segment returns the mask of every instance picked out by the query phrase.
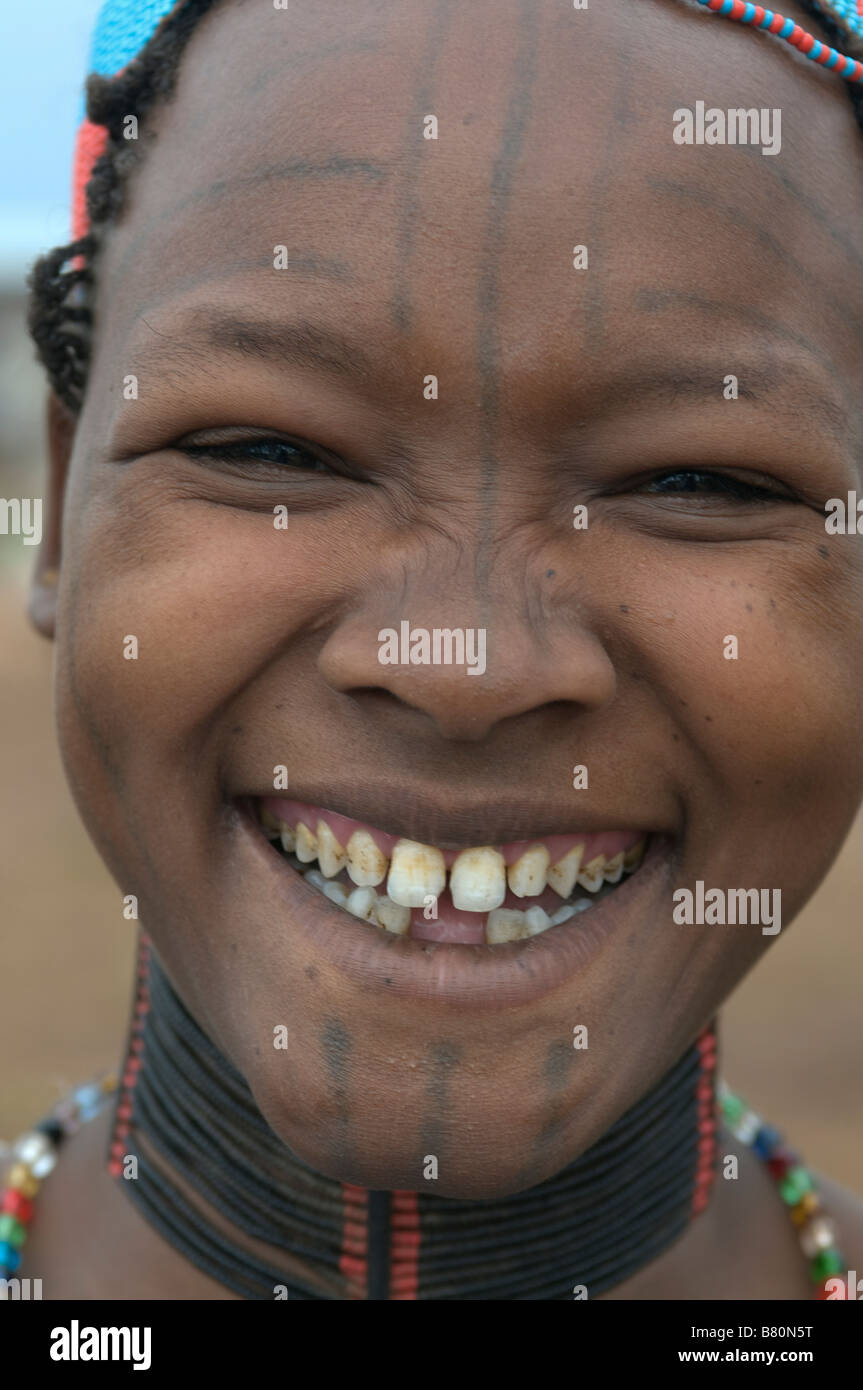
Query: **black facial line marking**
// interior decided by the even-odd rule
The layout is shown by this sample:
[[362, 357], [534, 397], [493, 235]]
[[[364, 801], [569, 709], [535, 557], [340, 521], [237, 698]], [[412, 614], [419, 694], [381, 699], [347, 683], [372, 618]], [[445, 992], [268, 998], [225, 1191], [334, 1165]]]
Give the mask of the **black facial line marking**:
[[670, 179], [648, 176], [645, 185], [655, 192], [694, 204], [723, 218], [733, 227], [751, 232], [761, 247], [771, 252], [779, 262], [790, 268], [806, 283], [810, 284], [843, 320], [851, 319], [857, 336], [863, 336], [863, 318], [854, 312], [848, 298], [839, 299], [818, 274], [818, 266], [804, 265], [787, 249], [769, 229], [735, 205], [724, 202], [703, 186], [685, 184]]
[[431, 1070], [425, 1093], [426, 1104], [421, 1125], [420, 1141], [421, 1145], [421, 1162], [427, 1154], [435, 1156], [440, 1164], [447, 1140], [451, 1132], [449, 1093], [452, 1075], [463, 1055], [463, 1048], [458, 1045], [445, 1041], [434, 1044], [430, 1050]]
[[809, 339], [795, 331], [781, 321], [750, 306], [730, 305], [723, 301], [717, 301], [693, 292], [643, 287], [633, 294], [633, 305], [639, 312], [657, 313], [680, 306], [697, 308], [702, 312], [713, 317], [735, 317], [760, 330], [805, 349], [831, 373], [835, 373], [835, 364], [830, 357]]
[[352, 1167], [353, 1148], [350, 1137], [349, 1077], [353, 1041], [352, 1036], [342, 1020], [334, 1017], [325, 1020], [319, 1036], [321, 1050], [331, 1084], [331, 1090], [335, 1111], [335, 1132], [330, 1155], [335, 1164]]
[[405, 146], [404, 171], [400, 181], [400, 211], [396, 231], [396, 246], [391, 307], [391, 317], [398, 331], [403, 334], [408, 332], [413, 322], [413, 306], [411, 301], [409, 271], [413, 259], [419, 215], [421, 179], [429, 152], [421, 147], [427, 145], [420, 129], [423, 116], [434, 111], [436, 66], [445, 44], [446, 34], [452, 15], [451, 0], [436, 0], [413, 84], [416, 95], [409, 117]]
[[[142, 248], [154, 231], [190, 207], [216, 201], [238, 190], [250, 191], [262, 184], [278, 180], [303, 182], [344, 178], [359, 178], [371, 183], [378, 183], [390, 177], [390, 169], [383, 164], [355, 157], [332, 155], [327, 160], [317, 161], [301, 158], [260, 167], [253, 172], [215, 181], [205, 188], [188, 193], [149, 217], [125, 249], [115, 270], [120, 277], [128, 275]], [[134, 167], [129, 176], [134, 178]]]
[[516, 165], [521, 154], [532, 108], [532, 93], [536, 78], [538, 42], [538, 17], [533, 0], [520, 0], [519, 11], [520, 43], [511, 74], [512, 93], [505, 117], [498, 152], [494, 161], [482, 253], [482, 265], [477, 292], [478, 317], [476, 343], [477, 366], [480, 388], [481, 515], [476, 563], [476, 576], [483, 627], [490, 625], [483, 608], [490, 566], [489, 548], [493, 532], [497, 463], [495, 448], [498, 427], [500, 350], [499, 333], [500, 260]]
[[[863, 274], [863, 252], [857, 249], [842, 229], [834, 223], [828, 213], [814, 196], [805, 192], [795, 180], [785, 171], [775, 167], [776, 160], [763, 160], [759, 166], [764, 174], [780, 183], [794, 202], [803, 206], [855, 266], [858, 275]], [[742, 145], [736, 148], [747, 158], [761, 157], [759, 147]]]
[[[584, 285], [583, 313], [585, 350], [588, 354], [601, 352], [605, 338], [604, 297], [605, 280], [601, 270], [601, 249], [604, 239], [608, 198], [613, 170], [620, 166], [615, 154], [622, 128], [628, 123], [628, 118], [619, 116], [607, 122], [602, 153], [592, 182], [588, 203], [590, 211], [585, 230], [585, 241], [592, 264]], [[626, 111], [633, 66], [631, 57], [632, 43], [626, 35], [616, 32], [613, 36], [620, 61], [617, 65], [611, 108], [615, 112]]]
[[[145, 301], [136, 304], [132, 312], [136, 320], [165, 302], [205, 284], [228, 279], [232, 276], [256, 270], [271, 270], [273, 264], [272, 255], [268, 253], [255, 258], [239, 258], [214, 266], [207, 266], [171, 283]], [[319, 279], [348, 283], [356, 279], [351, 266], [341, 260], [325, 257], [314, 251], [301, 249], [290, 253], [290, 275], [306, 279]]]
[[557, 1139], [570, 1116], [570, 1104], [567, 1098], [567, 1091], [577, 1054], [570, 1039], [559, 1039], [547, 1044], [543, 1067], [543, 1082], [546, 1098], [546, 1118], [534, 1142], [535, 1151], [541, 1152]]

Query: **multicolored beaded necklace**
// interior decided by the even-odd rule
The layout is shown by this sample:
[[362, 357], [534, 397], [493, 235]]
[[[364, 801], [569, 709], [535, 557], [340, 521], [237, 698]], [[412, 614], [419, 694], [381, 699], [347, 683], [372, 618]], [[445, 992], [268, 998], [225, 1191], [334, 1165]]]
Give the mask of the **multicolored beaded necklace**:
[[[784, 1145], [782, 1138], [720, 1080], [717, 1094], [722, 1115], [731, 1133], [763, 1160], [794, 1223], [802, 1251], [808, 1261], [815, 1300], [855, 1298], [843, 1273], [848, 1266], [838, 1246], [835, 1224], [823, 1209], [813, 1177], [798, 1155]], [[0, 1201], [0, 1279], [11, 1279], [18, 1267], [40, 1184], [54, 1169], [62, 1142], [84, 1123], [98, 1115], [110, 1101], [116, 1090], [116, 1078], [107, 1077], [76, 1089], [56, 1106], [48, 1118], [10, 1145], [11, 1165]]]

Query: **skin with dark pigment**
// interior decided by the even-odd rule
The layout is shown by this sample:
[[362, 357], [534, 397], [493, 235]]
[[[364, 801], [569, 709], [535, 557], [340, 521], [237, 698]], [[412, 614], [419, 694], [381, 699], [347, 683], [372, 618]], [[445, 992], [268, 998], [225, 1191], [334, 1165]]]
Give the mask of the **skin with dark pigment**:
[[[176, 97], [149, 122], [157, 133], [99, 265], [95, 358], [80, 420], [51, 406], [52, 507], [41, 566], [60, 566], [59, 592], [35, 585], [33, 619], [57, 639], [57, 723], [66, 769], [85, 823], [125, 894], [133, 892], [166, 970], [201, 1026], [246, 1077], [268, 1122], [302, 1159], [333, 1177], [375, 1189], [418, 1189], [429, 1134], [443, 1145], [439, 1195], [495, 1197], [543, 1180], [581, 1154], [671, 1066], [773, 939], [751, 929], [674, 926], [670, 892], [682, 884], [780, 887], [786, 926], [833, 862], [863, 793], [859, 690], [863, 681], [863, 557], [853, 538], [836, 538], [823, 558], [825, 500], [860, 486], [863, 289], [863, 148], [842, 83], [765, 39], [665, 0], [610, 3], [582, 12], [531, 3], [352, 5], [327, 1], [295, 12], [228, 4], [203, 21], [184, 58]], [[427, 995], [405, 1004], [395, 948], [384, 979], [338, 969], [294, 931], [271, 879], [258, 876], [234, 807], [237, 797], [268, 792], [275, 763], [288, 765], [293, 793], [422, 841], [456, 847], [579, 828], [585, 818], [666, 833], [674, 851], [651, 913], [613, 934], [572, 984], [546, 990], [534, 1006], [444, 1003], [430, 947]], [[51, 1296], [232, 1297], [166, 1247], [104, 1175], [104, 1121], [82, 1130], [45, 1190], [25, 1265], [51, 1279]], [[807, 1297], [808, 1283], [793, 1231], [759, 1162], [744, 1154], [738, 1184], [719, 1182], [708, 1210], [673, 1248], [611, 1297]], [[487, 626], [489, 671], [378, 665], [376, 633], [407, 615], [414, 626]], [[783, 152], [674, 145], [671, 113], [695, 102], [783, 109]], [[260, 437], [311, 441], [324, 467], [201, 458], [201, 445]], [[705, 481], [697, 493], [659, 491], [657, 477], [679, 469], [719, 469], [779, 496], [730, 498]], [[863, 1259], [863, 1225], [856, 1202], [827, 1185], [852, 1268]], [[590, 1047], [559, 1066], [576, 1023], [589, 1026]], [[589, 766], [590, 790], [572, 793], [573, 764]], [[439, 114], [439, 141], [420, 138], [426, 111]], [[573, 504], [589, 505], [589, 530], [572, 532]], [[572, 269], [572, 247], [589, 244], [590, 271]], [[290, 246], [290, 270], [273, 270], [273, 246]], [[740, 377], [740, 400], [722, 399], [726, 373]], [[289, 1051], [271, 1048], [278, 1023], [290, 1027]], [[138, 375], [139, 400], [122, 399], [122, 378]], [[121, 659], [125, 635], [138, 636], [139, 660]], [[740, 660], [722, 659], [727, 633], [739, 637]], [[439, 400], [422, 398], [426, 374], [439, 376]], [[280, 503], [290, 508], [287, 534], [271, 524]]]

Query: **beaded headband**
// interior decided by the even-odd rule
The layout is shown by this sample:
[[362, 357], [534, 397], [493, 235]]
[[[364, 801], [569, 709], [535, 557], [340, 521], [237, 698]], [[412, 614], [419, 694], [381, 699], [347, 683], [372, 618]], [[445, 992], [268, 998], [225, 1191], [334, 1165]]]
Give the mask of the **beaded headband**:
[[[716, 13], [744, 24], [770, 32], [794, 47], [807, 58], [834, 71], [850, 82], [860, 82], [863, 77], [863, 63], [846, 55], [819, 41], [792, 20], [763, 7], [740, 0], [698, 0], [699, 4]], [[863, 39], [863, 0], [823, 0], [814, 6], [820, 13], [857, 37]]]
[[[108, 77], [117, 76], [134, 58], [169, 14], [185, 0], [105, 0], [97, 18], [91, 43], [89, 71]], [[822, 43], [791, 20], [771, 10], [740, 0], [698, 0], [699, 4], [714, 13], [772, 34], [790, 44], [810, 60], [831, 70], [851, 83], [863, 82], [863, 62]], [[84, 117], [79, 128], [75, 150], [72, 199], [72, 237], [76, 240], [86, 235], [89, 224], [84, 192], [95, 163], [106, 147], [108, 130]], [[863, 0], [817, 0], [814, 7], [843, 37], [845, 44], [863, 51]]]

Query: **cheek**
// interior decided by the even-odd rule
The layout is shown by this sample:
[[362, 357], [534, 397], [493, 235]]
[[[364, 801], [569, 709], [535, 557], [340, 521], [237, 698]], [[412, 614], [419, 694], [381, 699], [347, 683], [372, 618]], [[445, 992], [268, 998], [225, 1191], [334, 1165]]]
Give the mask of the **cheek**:
[[767, 572], [739, 565], [735, 577], [706, 573], [652, 594], [653, 627], [640, 651], [652, 665], [676, 729], [681, 776], [693, 837], [731, 884], [748, 871], [753, 883], [783, 885], [798, 908], [818, 884], [835, 856], [863, 795], [863, 748], [857, 735], [863, 674], [863, 584], [854, 570], [821, 562], [815, 545], [805, 547], [806, 554], [775, 560]]
[[[60, 688], [69, 716], [84, 712], [124, 765], [199, 757], [210, 725], [300, 632], [314, 625], [346, 585], [333, 563], [334, 530], [326, 518], [316, 518], [288, 533], [274, 528], [272, 514], [228, 508], [146, 487], [115, 488], [115, 492], [75, 537], [70, 558], [75, 576], [60, 615]], [[292, 675], [304, 680], [302, 659], [293, 659]]]

